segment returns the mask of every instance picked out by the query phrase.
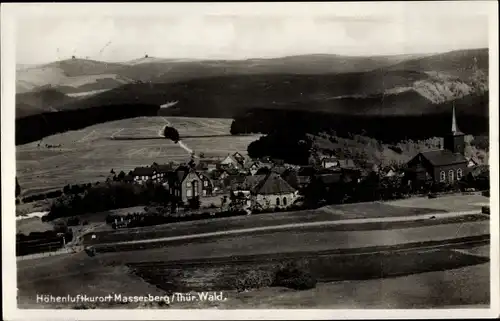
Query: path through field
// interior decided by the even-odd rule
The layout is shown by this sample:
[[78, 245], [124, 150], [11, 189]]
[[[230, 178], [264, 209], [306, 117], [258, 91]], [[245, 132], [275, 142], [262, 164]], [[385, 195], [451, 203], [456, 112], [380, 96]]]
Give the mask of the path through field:
[[[192, 152], [203, 153], [208, 157], [224, 157], [237, 151], [245, 155], [249, 144], [260, 137], [260, 135], [238, 136], [230, 136], [231, 119], [219, 119], [158, 116], [154, 117], [141, 117], [108, 122], [91, 126], [83, 129], [57, 134], [43, 139], [43, 144], [38, 141], [16, 147], [16, 173], [24, 196], [60, 189], [68, 184], [79, 184], [106, 180], [112, 168], [116, 173], [122, 170], [126, 173], [138, 166], [147, 166], [153, 163], [183, 162], [188, 161]], [[163, 135], [162, 131], [165, 125], [169, 125], [177, 129], [183, 140], [177, 144], [167, 139], [160, 139]]]
[[[191, 149], [182, 142], [182, 140], [180, 140], [176, 143], [182, 148], [191, 156], [191, 155], [195, 157], [196, 158], [197, 156], [193, 154], [193, 150]], [[165, 121], [165, 125], [161, 126], [158, 133], [160, 135], [158, 136], [164, 137], [163, 134], [163, 130], [165, 126], [169, 126], [172, 127], [172, 123], [165, 117], [163, 117], [161, 118]]]

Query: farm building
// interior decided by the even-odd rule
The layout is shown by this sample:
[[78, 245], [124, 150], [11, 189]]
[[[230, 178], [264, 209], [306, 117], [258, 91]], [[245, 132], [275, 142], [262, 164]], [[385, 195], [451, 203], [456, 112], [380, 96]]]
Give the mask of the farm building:
[[468, 162], [464, 155], [465, 147], [465, 142], [464, 138], [465, 134], [458, 130], [455, 115], [455, 110], [453, 106], [452, 117], [452, 127], [450, 133], [444, 137], [444, 149], [430, 151], [424, 152], [420, 152], [407, 163], [407, 169], [405, 175], [408, 180], [417, 186], [421, 186], [426, 181], [432, 181], [436, 183], [446, 183], [450, 184], [461, 179], [467, 174]]

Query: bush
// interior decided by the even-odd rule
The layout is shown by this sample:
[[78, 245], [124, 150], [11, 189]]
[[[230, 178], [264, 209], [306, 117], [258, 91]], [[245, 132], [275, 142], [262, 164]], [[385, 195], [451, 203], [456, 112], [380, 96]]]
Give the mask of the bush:
[[235, 288], [239, 291], [243, 291], [251, 289], [255, 289], [263, 287], [271, 286], [273, 283], [273, 273], [268, 271], [258, 270], [251, 270], [246, 272], [243, 276], [239, 277], [235, 281]]
[[290, 263], [280, 267], [276, 273], [273, 284], [275, 286], [281, 286], [297, 290], [305, 290], [315, 288], [317, 282], [316, 278], [302, 267], [301, 267], [294, 263]]
[[80, 221], [78, 217], [72, 217], [67, 220], [67, 226], [76, 226], [80, 224]]

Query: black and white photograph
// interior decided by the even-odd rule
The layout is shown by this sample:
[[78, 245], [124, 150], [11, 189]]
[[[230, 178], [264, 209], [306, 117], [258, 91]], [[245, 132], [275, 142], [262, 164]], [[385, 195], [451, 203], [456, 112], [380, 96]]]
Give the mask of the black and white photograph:
[[199, 319], [308, 318], [364, 318], [417, 318], [421, 312], [427, 317], [499, 317], [498, 118], [498, 5], [496, 1], [396, 2], [247, 3], [80, 3], [2, 4], [2, 234], [5, 319], [109, 319], [188, 318]]

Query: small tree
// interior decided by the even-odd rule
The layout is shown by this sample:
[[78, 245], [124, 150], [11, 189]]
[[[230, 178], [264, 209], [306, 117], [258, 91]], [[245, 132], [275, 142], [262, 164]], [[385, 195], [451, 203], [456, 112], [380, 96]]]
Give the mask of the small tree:
[[122, 171], [121, 170], [117, 177], [119, 180], [123, 180], [125, 176], [125, 173]]
[[193, 197], [188, 200], [188, 204], [189, 208], [195, 210], [199, 209], [201, 205], [201, 201], [200, 201], [199, 197]]

